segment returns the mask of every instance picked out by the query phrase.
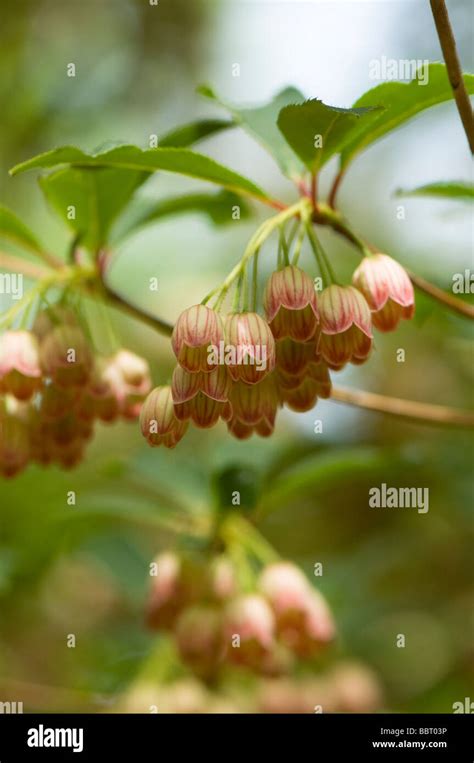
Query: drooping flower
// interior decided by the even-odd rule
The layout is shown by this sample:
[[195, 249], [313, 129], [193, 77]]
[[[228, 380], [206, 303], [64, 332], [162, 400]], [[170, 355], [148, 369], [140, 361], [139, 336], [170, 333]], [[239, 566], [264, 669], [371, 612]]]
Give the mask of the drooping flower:
[[272, 610], [263, 597], [256, 594], [244, 594], [231, 601], [225, 609], [224, 618], [224, 635], [226, 640], [227, 654], [231, 662], [240, 665], [245, 665], [259, 671], [263, 658], [270, 653], [274, 645], [275, 627], [275, 620]]
[[[126, 419], [136, 419], [140, 413], [143, 402], [146, 396], [150, 391], [152, 385], [149, 366], [145, 359], [127, 350], [122, 349], [106, 361], [102, 371], [103, 381], [113, 393], [119, 406], [121, 416]], [[113, 406], [111, 400], [103, 400], [103, 413], [111, 410]]]
[[81, 329], [67, 325], [63, 325], [55, 328], [46, 334], [40, 345], [40, 357], [41, 365], [44, 375], [49, 377], [58, 385], [64, 387], [82, 387], [86, 385], [89, 379], [93, 364], [93, 357], [91, 349]]
[[242, 381], [236, 382], [232, 385], [229, 396], [229, 400], [232, 407], [232, 417], [227, 424], [230, 433], [238, 439], [248, 439], [254, 432], [264, 437], [268, 436], [273, 432], [277, 413], [280, 402], [275, 376], [271, 374], [264, 379], [259, 385], [249, 385]]
[[228, 315], [225, 322], [226, 350], [226, 364], [233, 381], [241, 380], [251, 385], [260, 383], [275, 367], [275, 342], [271, 329], [267, 322], [256, 313], [252, 312], [236, 313]]
[[301, 657], [310, 657], [334, 638], [335, 631], [332, 616], [325, 600], [309, 583], [301, 571], [294, 565], [288, 562], [278, 562], [267, 567], [260, 576], [259, 589], [270, 603], [276, 617], [276, 630], [282, 642]]
[[372, 321], [374, 326], [383, 333], [394, 330], [402, 319], [410, 319], [414, 316], [415, 306], [414, 289], [409, 277], [403, 267], [396, 261], [385, 254], [379, 253], [364, 258], [354, 273], [352, 278], [354, 286], [362, 292], [372, 312]]
[[175, 415], [171, 390], [171, 386], [160, 386], [152, 390], [145, 400], [140, 413], [140, 425], [143, 436], [151, 446], [156, 447], [162, 444], [168, 448], [174, 448], [184, 435], [188, 427], [188, 421], [179, 421]]
[[204, 305], [195, 305], [181, 312], [175, 325], [171, 340], [173, 350], [181, 367], [191, 373], [212, 371], [218, 364], [212, 357], [212, 348], [217, 352], [224, 339], [224, 331], [221, 318], [215, 311]]
[[285, 374], [294, 375], [299, 375], [305, 372], [307, 367], [315, 358], [317, 350], [316, 342], [314, 340], [306, 342], [297, 342], [289, 338], [276, 341], [276, 365], [277, 369], [282, 370]]
[[309, 275], [299, 268], [294, 266], [289, 266], [273, 273], [267, 283], [264, 295], [264, 305], [266, 316], [276, 340], [288, 337], [300, 342], [305, 342], [314, 336], [318, 322], [318, 311], [316, 295], [313, 281]]
[[78, 327], [78, 322], [76, 316], [72, 310], [64, 306], [59, 305], [55, 305], [38, 312], [33, 323], [32, 332], [40, 342], [54, 329], [62, 325], [67, 325], [71, 327]]
[[322, 358], [329, 367], [338, 370], [348, 362], [361, 363], [366, 360], [371, 350], [372, 344], [371, 315], [369, 307], [362, 293], [352, 286], [340, 286], [335, 284], [326, 288], [321, 294], [319, 300], [321, 331], [318, 349]]
[[4, 393], [10, 393], [20, 400], [28, 400], [39, 388], [41, 384], [41, 370], [39, 360], [39, 352], [38, 343], [34, 335], [27, 331], [6, 331], [0, 338], [0, 391]]
[[209, 373], [200, 372], [191, 374], [178, 365], [174, 370], [172, 381], [172, 392], [175, 415], [181, 421], [191, 420], [200, 428], [209, 428], [215, 425], [220, 417], [227, 421], [232, 414], [232, 409], [228, 401], [231, 381], [225, 366], [219, 366]]

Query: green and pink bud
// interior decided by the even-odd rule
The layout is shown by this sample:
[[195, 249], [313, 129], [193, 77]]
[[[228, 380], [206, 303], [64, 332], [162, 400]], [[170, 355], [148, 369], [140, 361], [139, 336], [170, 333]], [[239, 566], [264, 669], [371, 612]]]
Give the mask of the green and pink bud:
[[275, 620], [272, 610], [263, 597], [257, 594], [245, 594], [231, 601], [225, 610], [224, 619], [224, 634], [229, 660], [235, 664], [247, 666], [255, 670], [259, 670], [263, 659], [273, 650], [275, 631]]
[[180, 366], [190, 373], [205, 372], [210, 372], [217, 366], [217, 362], [211, 361], [210, 347], [219, 347], [224, 338], [224, 330], [221, 318], [215, 311], [204, 305], [194, 305], [181, 313], [174, 327], [171, 340], [173, 350]]
[[40, 357], [41, 365], [44, 375], [52, 379], [54, 383], [62, 387], [84, 387], [89, 380], [93, 365], [93, 356], [92, 351], [81, 329], [66, 325], [55, 328], [46, 335], [40, 346]]
[[259, 384], [275, 368], [275, 341], [271, 329], [267, 322], [256, 313], [252, 312], [236, 313], [228, 315], [225, 322], [226, 351], [226, 362], [230, 375], [234, 381], [242, 381], [250, 385]]
[[152, 447], [164, 446], [171, 449], [175, 447], [184, 435], [188, 427], [188, 422], [180, 421], [176, 418], [171, 390], [171, 386], [160, 386], [151, 391], [143, 404], [140, 414], [140, 425], [142, 434]]
[[283, 339], [287, 337], [299, 342], [304, 342], [312, 338], [315, 334], [319, 320], [316, 294], [313, 281], [310, 276], [298, 267], [289, 266], [273, 273], [267, 283], [264, 295], [264, 307], [267, 319], [276, 339]]
[[348, 362], [359, 364], [364, 362], [369, 356], [372, 346], [372, 329], [370, 309], [362, 293], [352, 286], [331, 285], [322, 292], [319, 299], [321, 330], [318, 351], [328, 367], [338, 371]]
[[259, 589], [270, 603], [275, 615], [277, 632], [282, 642], [296, 654], [301, 657], [309, 657], [318, 652], [321, 647], [333, 640], [335, 632], [332, 616], [324, 598], [311, 586], [302, 572], [294, 565], [288, 562], [280, 562], [271, 565], [264, 570], [259, 581]]
[[41, 386], [41, 373], [38, 342], [33, 334], [27, 331], [6, 331], [0, 338], [0, 392], [11, 394], [19, 400], [28, 400]]
[[414, 289], [408, 274], [400, 264], [386, 254], [379, 253], [364, 258], [353, 275], [353, 284], [364, 296], [372, 312], [372, 321], [374, 326], [382, 332], [394, 331], [402, 319], [408, 320], [413, 317], [415, 309]]

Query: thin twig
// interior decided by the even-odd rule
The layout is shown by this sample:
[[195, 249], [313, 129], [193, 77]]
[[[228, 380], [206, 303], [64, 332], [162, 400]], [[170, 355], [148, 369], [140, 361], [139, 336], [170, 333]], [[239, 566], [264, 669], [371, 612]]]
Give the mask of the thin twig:
[[131, 303], [123, 296], [117, 292], [105, 283], [103, 283], [103, 292], [108, 302], [129, 315], [145, 323], [166, 336], [171, 336], [173, 329], [173, 325], [156, 316], [148, 311], [136, 306]]
[[341, 168], [336, 176], [332, 185], [328, 199], [328, 205], [333, 209], [335, 208], [336, 196], [341, 182], [344, 176], [344, 172]]
[[335, 387], [332, 391], [331, 398], [336, 401], [371, 410], [430, 424], [443, 425], [450, 425], [474, 428], [474, 412], [443, 406], [430, 404], [387, 396], [366, 391], [350, 389], [343, 387]]
[[422, 277], [406, 270], [412, 282], [417, 288], [452, 310], [470, 319], [474, 319], [474, 306], [465, 301], [460, 299], [436, 286]]
[[470, 100], [465, 86], [455, 40], [446, 7], [445, 0], [430, 0], [431, 8], [448, 74], [449, 80], [472, 155], [474, 153], [474, 115]]

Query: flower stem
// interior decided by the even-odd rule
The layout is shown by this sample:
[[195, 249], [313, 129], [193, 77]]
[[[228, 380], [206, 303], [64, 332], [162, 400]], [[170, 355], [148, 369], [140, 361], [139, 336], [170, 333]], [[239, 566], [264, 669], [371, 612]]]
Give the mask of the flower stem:
[[474, 428], [474, 412], [443, 406], [396, 398], [361, 390], [357, 390], [340, 387], [332, 388], [331, 399], [336, 401], [399, 417], [406, 418], [429, 424], [454, 426]]

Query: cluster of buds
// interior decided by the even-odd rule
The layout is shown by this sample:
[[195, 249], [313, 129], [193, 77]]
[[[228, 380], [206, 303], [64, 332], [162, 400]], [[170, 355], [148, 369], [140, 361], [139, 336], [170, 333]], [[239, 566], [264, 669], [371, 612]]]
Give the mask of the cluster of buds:
[[179, 316], [172, 335], [172, 347], [178, 361], [170, 386], [159, 387], [151, 392], [142, 411], [141, 426], [143, 435], [151, 446], [175, 447], [185, 433], [190, 421], [199, 428], [211, 428], [221, 419], [226, 422], [229, 432], [238, 439], [245, 439], [256, 433], [264, 437], [272, 435], [278, 410], [285, 405], [295, 412], [311, 411], [319, 399], [331, 396], [330, 370], [339, 371], [348, 363], [362, 364], [369, 358], [373, 342], [372, 326], [386, 332], [395, 329], [401, 319], [410, 319], [414, 312], [414, 293], [409, 277], [399, 264], [383, 253], [365, 258], [353, 275], [353, 285], [343, 286], [332, 284], [317, 295], [312, 277], [296, 266], [287, 266], [273, 273], [266, 284], [263, 301], [265, 319], [255, 312], [236, 312], [223, 317], [204, 304], [189, 307]]
[[142, 403], [152, 386], [147, 361], [123, 349], [109, 358], [96, 355], [73, 313], [65, 308], [58, 307], [39, 312], [31, 331], [17, 330], [7, 331], [0, 336], [0, 474], [9, 478], [18, 473], [31, 461], [44, 465], [56, 463], [65, 468], [72, 468], [82, 460], [87, 442], [93, 434], [94, 421], [112, 422], [120, 418], [134, 419], [138, 417]]
[[218, 556], [209, 566], [203, 559], [166, 552], [159, 555], [151, 566], [152, 583], [147, 610], [147, 623], [151, 629], [169, 631], [173, 636], [182, 661], [197, 675], [206, 680], [213, 679], [224, 666], [242, 667], [261, 675], [280, 675], [289, 671], [297, 659], [304, 660], [314, 657], [334, 638], [335, 630], [331, 614], [324, 598], [313, 588], [299, 569], [289, 562], [274, 563], [263, 569], [252, 591], [242, 590], [235, 567], [226, 555]]

